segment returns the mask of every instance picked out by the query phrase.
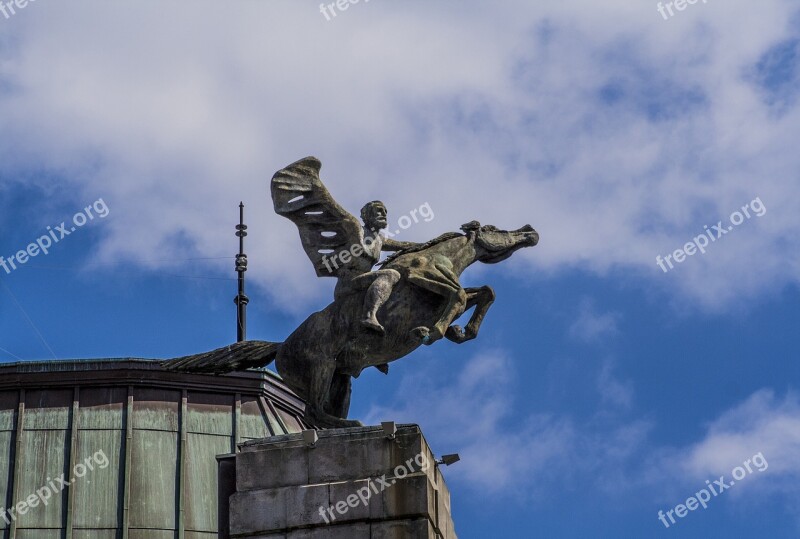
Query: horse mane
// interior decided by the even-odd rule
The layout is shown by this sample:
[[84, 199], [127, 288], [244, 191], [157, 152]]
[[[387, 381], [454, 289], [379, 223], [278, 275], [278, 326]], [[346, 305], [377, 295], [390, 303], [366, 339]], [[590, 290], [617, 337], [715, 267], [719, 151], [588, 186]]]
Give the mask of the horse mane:
[[429, 241], [410, 248], [401, 250], [394, 253], [378, 264], [380, 267], [384, 267], [399, 257], [407, 254], [419, 252], [438, 244], [452, 239], [465, 236], [464, 234], [456, 232], [447, 232]]

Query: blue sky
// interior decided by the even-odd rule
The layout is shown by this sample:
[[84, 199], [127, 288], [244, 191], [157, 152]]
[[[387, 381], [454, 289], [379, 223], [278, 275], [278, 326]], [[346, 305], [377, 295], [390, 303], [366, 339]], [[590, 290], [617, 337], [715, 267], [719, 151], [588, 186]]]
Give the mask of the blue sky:
[[[664, 21], [655, 2], [522, 1], [441, 3], [372, 1], [353, 5], [328, 22], [314, 2], [176, 2], [160, 5], [40, 1], [0, 21], [0, 255], [7, 258], [100, 199], [108, 210], [9, 274], [0, 269], [0, 356], [4, 361], [104, 357], [173, 357], [215, 348], [235, 340], [234, 228], [240, 199], [247, 204], [251, 338], [278, 341], [331, 299], [333, 282], [315, 278], [291, 223], [273, 214], [267, 182], [275, 171], [308, 154], [323, 160], [322, 177], [340, 203], [355, 213], [366, 200], [385, 200], [391, 223], [427, 202], [436, 215], [403, 231], [397, 239], [426, 240], [473, 219], [511, 229], [530, 222], [541, 234], [540, 244], [497, 266], [469, 268], [464, 285], [492, 284], [498, 295], [477, 340], [460, 346], [444, 341], [393, 364], [389, 376], [370, 371], [355, 381], [351, 416], [372, 424], [387, 419], [420, 424], [436, 453], [460, 452], [462, 461], [446, 470], [460, 538], [796, 537], [800, 531], [800, 373], [798, 365], [800, 184], [800, 108], [800, 10], [789, 0], [700, 2]], [[759, 453], [768, 464], [666, 529], [658, 517]], [[721, 223], [728, 232], [665, 273], [656, 262]], [[752, 215], [733, 227], [730, 215], [748, 205]]]

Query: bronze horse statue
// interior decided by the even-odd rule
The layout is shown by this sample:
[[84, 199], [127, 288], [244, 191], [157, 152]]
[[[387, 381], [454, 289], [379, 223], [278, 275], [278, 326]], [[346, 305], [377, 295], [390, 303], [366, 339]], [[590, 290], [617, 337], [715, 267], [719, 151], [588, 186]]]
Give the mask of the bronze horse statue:
[[[167, 361], [164, 367], [174, 370], [220, 373], [269, 365], [273, 360], [285, 383], [306, 402], [306, 421], [318, 427], [360, 426], [358, 421], [346, 419], [349, 411], [352, 379], [371, 366], [388, 373], [388, 364], [409, 354], [423, 344], [429, 345], [443, 338], [460, 344], [476, 338], [481, 324], [496, 296], [490, 286], [462, 289], [458, 277], [474, 262], [495, 263], [505, 260], [517, 250], [538, 244], [539, 234], [529, 225], [509, 232], [473, 221], [462, 226], [462, 233], [448, 233], [423, 244], [392, 244], [389, 249], [398, 251], [384, 261], [381, 270], [372, 273], [386, 275], [388, 280], [379, 286], [377, 318], [383, 324], [380, 328], [358, 323], [374, 282], [381, 282], [380, 277], [371, 281], [344, 266], [335, 274], [339, 279], [335, 300], [324, 309], [311, 315], [283, 342], [246, 341], [206, 353]], [[319, 180], [320, 162], [314, 158], [306, 158], [277, 173], [271, 182], [276, 211], [297, 223], [303, 244], [320, 276], [331, 270], [329, 254], [353, 242], [358, 251], [368, 248], [369, 230], [361, 227], [357, 220], [338, 206]], [[451, 323], [474, 306], [474, 311], [464, 329]], [[380, 288], [389, 281], [389, 289]]]

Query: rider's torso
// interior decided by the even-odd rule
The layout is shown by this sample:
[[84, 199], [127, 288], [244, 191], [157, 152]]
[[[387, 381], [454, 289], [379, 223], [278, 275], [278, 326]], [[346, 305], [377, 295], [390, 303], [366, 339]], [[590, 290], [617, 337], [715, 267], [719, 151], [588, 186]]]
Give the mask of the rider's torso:
[[351, 261], [346, 266], [345, 272], [354, 276], [370, 272], [375, 265], [379, 261], [383, 244], [383, 238], [378, 234], [375, 236], [368, 235], [361, 239], [361, 252], [356, 256], [352, 256]]

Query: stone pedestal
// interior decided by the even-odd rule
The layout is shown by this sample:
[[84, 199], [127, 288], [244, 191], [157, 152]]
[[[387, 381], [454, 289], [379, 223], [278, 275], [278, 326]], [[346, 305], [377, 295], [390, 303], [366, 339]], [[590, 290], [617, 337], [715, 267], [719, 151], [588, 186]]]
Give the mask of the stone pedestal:
[[237, 455], [220, 458], [220, 523], [228, 523], [229, 529], [220, 531], [220, 538], [245, 539], [456, 539], [450, 509], [450, 495], [438, 466], [418, 426], [399, 426], [394, 439], [389, 439], [381, 427], [364, 427], [319, 431], [317, 442], [310, 446], [300, 433], [245, 442]]

